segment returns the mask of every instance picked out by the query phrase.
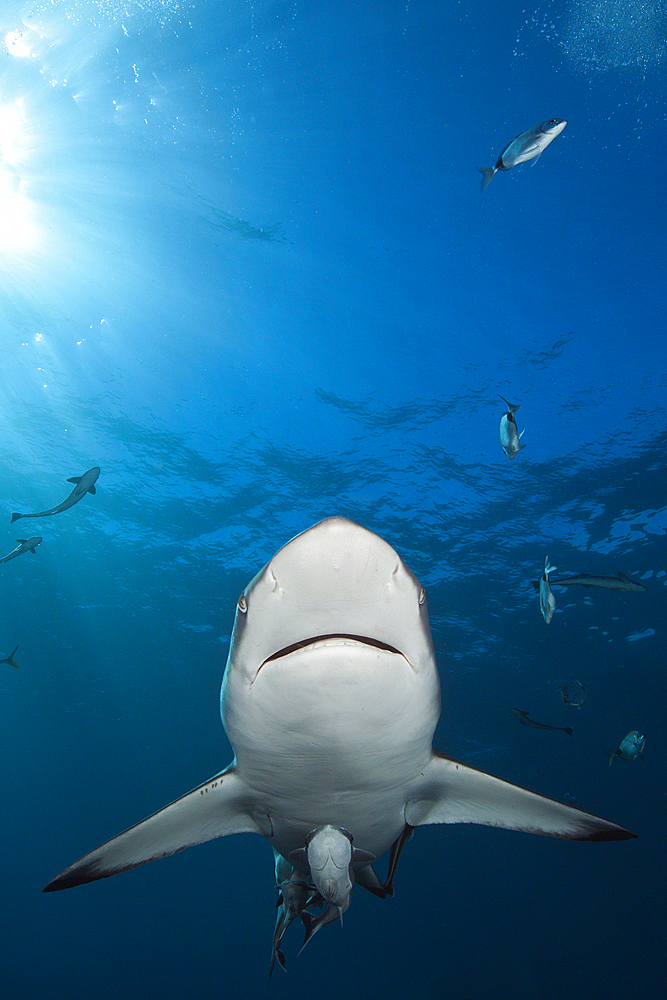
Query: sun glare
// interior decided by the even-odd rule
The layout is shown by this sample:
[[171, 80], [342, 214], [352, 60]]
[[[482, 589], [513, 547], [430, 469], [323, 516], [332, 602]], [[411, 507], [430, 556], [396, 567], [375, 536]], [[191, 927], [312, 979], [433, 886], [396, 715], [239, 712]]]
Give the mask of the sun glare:
[[21, 171], [24, 167], [29, 153], [28, 133], [22, 101], [20, 98], [13, 102], [0, 106], [0, 250], [5, 253], [16, 251], [25, 252], [33, 247], [37, 238], [37, 229], [33, 217], [33, 207], [21, 188]]

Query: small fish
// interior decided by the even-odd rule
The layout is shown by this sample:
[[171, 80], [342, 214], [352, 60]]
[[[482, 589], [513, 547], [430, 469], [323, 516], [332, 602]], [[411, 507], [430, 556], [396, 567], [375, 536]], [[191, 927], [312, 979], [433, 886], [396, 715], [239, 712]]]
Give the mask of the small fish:
[[540, 609], [546, 624], [551, 623], [556, 606], [556, 601], [550, 586], [549, 579], [549, 574], [558, 568], [550, 564], [548, 555], [545, 559], [545, 565], [544, 572], [539, 583], [539, 593]]
[[515, 708], [510, 708], [509, 711], [522, 725], [537, 727], [536, 728], [560, 731], [565, 731], [570, 737], [573, 733], [573, 729], [570, 727], [560, 727], [552, 726], [540, 723], [528, 718], [529, 714], [528, 712], [519, 710]]
[[542, 152], [566, 127], [568, 121], [558, 118], [552, 118], [525, 130], [508, 143], [501, 152], [494, 167], [477, 168], [482, 174], [481, 191], [484, 191], [497, 171], [502, 170], [506, 171], [523, 162], [534, 159], [536, 163]]
[[280, 855], [276, 853], [275, 862], [276, 880], [280, 895], [277, 903], [278, 911], [274, 933], [273, 943], [269, 974], [270, 980], [276, 959], [284, 970], [286, 969], [284, 955], [280, 947], [283, 936], [294, 919], [302, 914], [314, 890], [296, 873], [294, 868]]
[[[596, 587], [609, 590], [631, 593], [646, 592], [647, 588], [641, 584], [628, 578], [625, 574], [619, 571], [618, 577], [594, 576], [583, 574], [550, 581], [551, 586], [568, 586], [579, 585], [583, 587]], [[533, 583], [537, 590], [539, 584]]]
[[34, 536], [28, 539], [17, 539], [19, 545], [8, 554], [0, 559], [0, 563], [5, 563], [15, 558], [28, 551], [35, 555], [36, 546], [42, 542], [42, 537], [38, 536]]
[[19, 670], [19, 665], [15, 662], [13, 658], [17, 651], [19, 647], [18, 644], [13, 651], [9, 655], [9, 656], [3, 659], [0, 659], [0, 663], [6, 663], [15, 668]]
[[99, 476], [100, 472], [100, 467], [93, 467], [81, 476], [68, 478], [67, 482], [74, 483], [74, 487], [68, 497], [58, 505], [50, 509], [36, 513], [30, 514], [13, 513], [11, 519], [12, 523], [20, 518], [26, 517], [30, 517], [34, 518], [56, 514], [71, 507], [78, 502], [88, 493], [95, 494], [96, 490], [94, 484]]
[[576, 680], [564, 683], [561, 689], [561, 695], [564, 705], [574, 707], [580, 709], [587, 697], [585, 689], [579, 681]]
[[609, 767], [616, 756], [627, 761], [638, 759], [644, 760], [644, 752], [646, 739], [644, 735], [637, 730], [629, 731], [622, 740], [617, 748], [613, 751], [603, 750], [609, 758]]
[[500, 395], [508, 408], [501, 418], [500, 423], [499, 440], [504, 451], [510, 460], [514, 459], [520, 450], [525, 449], [525, 445], [520, 444], [520, 439], [525, 432], [525, 427], [519, 435], [515, 415], [521, 404], [517, 405], [510, 404], [506, 399]]

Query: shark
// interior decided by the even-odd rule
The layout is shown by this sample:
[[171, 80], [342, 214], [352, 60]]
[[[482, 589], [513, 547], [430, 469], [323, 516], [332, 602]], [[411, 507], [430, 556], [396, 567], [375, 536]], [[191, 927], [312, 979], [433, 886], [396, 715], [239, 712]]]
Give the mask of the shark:
[[[549, 579], [550, 586], [558, 586], [565, 587], [577, 585], [584, 587], [595, 587], [615, 591], [620, 591], [630, 593], [637, 593], [646, 592], [647, 588], [643, 585], [631, 579], [625, 574], [619, 571], [618, 577], [596, 576], [582, 574], [570, 577], [563, 577], [559, 579]], [[539, 591], [540, 581], [531, 581], [535, 590]]]
[[[309, 938], [316, 929], [338, 921], [356, 882], [380, 897], [393, 894], [394, 873], [401, 852], [416, 828], [434, 824], [472, 823], [580, 841], [619, 841], [637, 836], [623, 826], [546, 797], [454, 759], [432, 745], [441, 709], [441, 691], [424, 588], [389, 543], [371, 530], [337, 515], [312, 525], [281, 548], [239, 596], [221, 691], [221, 717], [235, 756], [217, 775], [70, 865], [44, 887], [47, 893], [102, 879], [212, 839], [247, 832], [264, 837], [273, 849], [280, 908], [274, 934], [272, 960], [285, 965], [279, 941], [290, 922], [300, 916]], [[372, 863], [390, 849], [388, 878], [381, 884]], [[315, 905], [327, 907], [319, 917], [310, 912]]]
[[53, 508], [35, 513], [23, 514], [16, 512], [12, 513], [11, 523], [21, 518], [31, 517], [35, 518], [53, 515], [70, 508], [77, 503], [88, 493], [95, 495], [96, 489], [94, 485], [100, 474], [100, 467], [93, 467], [82, 475], [69, 478], [67, 482], [75, 484], [67, 498]]
[[4, 663], [8, 664], [16, 669], [20, 669], [19, 665], [14, 661], [14, 657], [19, 647], [18, 644], [11, 653], [6, 658], [0, 659], [0, 664]]
[[5, 563], [27, 552], [35, 554], [36, 548], [42, 541], [42, 536], [33, 536], [28, 539], [17, 539], [18, 545], [15, 549], [0, 559], [0, 563]]

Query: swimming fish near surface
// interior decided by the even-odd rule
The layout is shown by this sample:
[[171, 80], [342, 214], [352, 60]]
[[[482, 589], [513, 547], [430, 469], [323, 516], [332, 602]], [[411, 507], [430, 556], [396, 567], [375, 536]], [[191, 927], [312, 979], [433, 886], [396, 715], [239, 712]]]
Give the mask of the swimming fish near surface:
[[[594, 576], [586, 574], [550, 580], [551, 586], [560, 586], [565, 587], [577, 585], [584, 587], [596, 587], [609, 590], [631, 593], [646, 592], [647, 588], [641, 584], [631, 579], [625, 574], [619, 571], [618, 577]], [[539, 590], [539, 581], [533, 581], [533, 586]]]
[[566, 127], [568, 121], [558, 118], [552, 118], [525, 130], [508, 143], [501, 152], [494, 167], [476, 168], [482, 173], [481, 192], [485, 190], [495, 173], [501, 170], [506, 171], [523, 162], [534, 159], [536, 163], [542, 152]]
[[525, 445], [520, 444], [520, 439], [525, 432], [525, 427], [519, 435], [515, 415], [516, 411], [520, 408], [521, 404], [517, 405], [510, 404], [506, 399], [500, 395], [509, 409], [502, 416], [500, 421], [499, 440], [504, 451], [510, 460], [514, 459], [520, 450], [525, 449]]
[[613, 751], [603, 750], [609, 758], [609, 767], [613, 762], [614, 758], [617, 756], [626, 761], [634, 760], [638, 758], [644, 761], [644, 752], [646, 739], [644, 734], [634, 730], [627, 733], [617, 748]]
[[540, 609], [546, 624], [551, 623], [556, 606], [556, 601], [550, 587], [549, 574], [558, 568], [550, 564], [548, 555], [545, 559], [545, 566], [543, 574], [539, 582], [539, 586], [538, 590], [539, 594]]
[[[440, 688], [424, 588], [388, 543], [372, 532], [344, 518], [334, 516], [311, 527], [286, 544], [250, 582], [239, 599], [221, 691], [221, 716], [235, 755], [231, 763], [210, 780], [72, 864], [44, 888], [50, 892], [107, 877], [202, 842], [236, 833], [250, 832], [264, 836], [274, 851], [282, 901], [272, 949], [282, 965], [280, 941], [289, 921], [299, 914], [308, 932], [337, 920], [349, 901], [352, 879], [378, 896], [389, 895], [398, 858], [414, 827], [433, 824], [474, 823], [576, 840], [625, 840], [636, 836], [625, 828], [502, 780], [443, 754], [431, 744], [441, 709]], [[368, 859], [379, 857], [392, 847], [387, 883], [381, 884]], [[325, 909], [319, 918], [309, 914], [304, 885]], [[286, 898], [287, 882], [295, 881], [294, 898]]]
[[19, 665], [15, 662], [13, 658], [17, 651], [19, 647], [18, 644], [13, 651], [9, 655], [9, 656], [3, 659], [0, 659], [0, 663], [6, 663], [15, 668], [19, 670]]
[[12, 523], [18, 519], [27, 517], [36, 518], [56, 514], [71, 507], [81, 500], [88, 493], [95, 494], [96, 490], [94, 485], [100, 473], [100, 467], [93, 467], [81, 476], [68, 478], [67, 482], [75, 484], [69, 496], [63, 501], [53, 508], [36, 513], [29, 514], [13, 513], [11, 519]]
[[17, 539], [19, 545], [8, 554], [1, 558], [0, 559], [0, 563], [5, 563], [17, 557], [26, 552], [35, 553], [36, 546], [42, 542], [42, 536], [34, 536], [28, 539]]
[[509, 708], [510, 713], [523, 725], [536, 727], [536, 728], [566, 732], [570, 737], [573, 733], [573, 729], [570, 727], [558, 727], [540, 723], [529, 718], [529, 713], [515, 708]]
[[561, 697], [564, 705], [575, 707], [579, 709], [587, 699], [587, 695], [584, 687], [579, 681], [575, 680], [563, 684], [561, 688]]

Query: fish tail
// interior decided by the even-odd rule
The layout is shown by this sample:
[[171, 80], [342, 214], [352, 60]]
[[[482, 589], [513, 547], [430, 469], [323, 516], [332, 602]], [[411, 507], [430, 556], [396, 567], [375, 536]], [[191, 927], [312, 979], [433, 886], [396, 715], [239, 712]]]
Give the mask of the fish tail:
[[19, 646], [17, 645], [14, 650], [10, 653], [8, 657], [4, 659], [0, 659], [0, 663], [6, 663], [15, 668], [20, 669], [19, 665], [15, 662], [13, 658], [18, 650]]
[[565, 727], [564, 730], [569, 736], [572, 736], [573, 734], [573, 729], [570, 727]]
[[[521, 404], [512, 404], [504, 397], [500, 394], [498, 394], [500, 399], [501, 398], [508, 408], [508, 410], [512, 415], [516, 413], [521, 406]], [[525, 429], [524, 430], [520, 433], [524, 433]]]
[[477, 167], [478, 171], [482, 173], [481, 189], [482, 193], [486, 188], [490, 182], [496, 171], [496, 167], [482, 167], [484, 168]]

